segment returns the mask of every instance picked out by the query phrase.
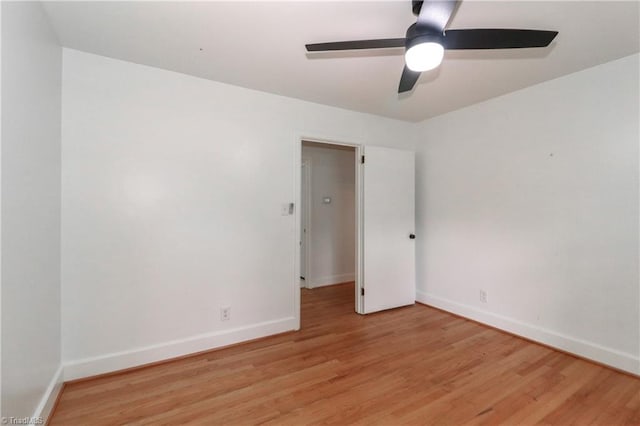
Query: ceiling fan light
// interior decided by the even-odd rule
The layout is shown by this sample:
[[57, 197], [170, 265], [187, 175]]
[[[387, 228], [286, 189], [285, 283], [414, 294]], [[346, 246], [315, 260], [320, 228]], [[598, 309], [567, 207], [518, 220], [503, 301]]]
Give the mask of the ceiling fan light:
[[406, 65], [411, 71], [421, 72], [433, 69], [440, 65], [442, 61], [444, 53], [444, 49], [441, 44], [434, 42], [422, 42], [414, 45], [407, 49], [405, 56]]

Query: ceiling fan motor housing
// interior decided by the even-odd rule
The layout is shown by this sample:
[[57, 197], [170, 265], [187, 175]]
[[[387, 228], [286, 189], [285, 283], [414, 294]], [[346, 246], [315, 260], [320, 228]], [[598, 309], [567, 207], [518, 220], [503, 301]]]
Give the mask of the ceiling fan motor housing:
[[430, 28], [413, 24], [407, 29], [406, 34], [406, 42], [405, 46], [407, 50], [414, 46], [418, 44], [431, 42], [443, 45], [443, 33], [437, 30], [430, 29]]

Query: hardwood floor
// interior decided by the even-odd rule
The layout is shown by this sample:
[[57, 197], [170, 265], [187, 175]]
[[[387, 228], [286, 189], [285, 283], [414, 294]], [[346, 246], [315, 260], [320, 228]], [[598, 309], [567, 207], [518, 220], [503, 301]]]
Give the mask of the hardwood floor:
[[354, 314], [353, 283], [303, 291], [302, 330], [137, 370], [66, 385], [51, 421], [52, 425], [177, 424], [272, 425], [335, 424], [388, 425], [411, 424], [446, 425], [522, 424], [569, 425], [640, 425], [640, 380], [434, 309], [418, 305], [366, 316]]

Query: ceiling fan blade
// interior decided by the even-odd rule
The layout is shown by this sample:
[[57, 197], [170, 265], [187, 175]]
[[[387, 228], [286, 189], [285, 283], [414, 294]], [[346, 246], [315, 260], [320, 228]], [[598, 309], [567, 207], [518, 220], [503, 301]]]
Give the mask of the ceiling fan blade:
[[391, 38], [389, 39], [381, 39], [365, 40], [319, 43], [305, 45], [308, 52], [325, 51], [352, 50], [361, 49], [399, 48], [400, 47], [405, 47], [405, 38]]
[[461, 29], [459, 30], [447, 30], [444, 36], [443, 45], [445, 49], [504, 49], [517, 48], [544, 47], [548, 46], [558, 33], [557, 31], [529, 30], [523, 29]]
[[417, 19], [417, 25], [419, 26], [426, 27], [437, 32], [442, 32], [445, 28], [461, 1], [453, 0], [424, 0], [420, 9], [420, 12]]
[[402, 93], [404, 92], [411, 91], [419, 78], [421, 74], [420, 72], [416, 72], [411, 70], [405, 65], [402, 74], [399, 85], [398, 93]]

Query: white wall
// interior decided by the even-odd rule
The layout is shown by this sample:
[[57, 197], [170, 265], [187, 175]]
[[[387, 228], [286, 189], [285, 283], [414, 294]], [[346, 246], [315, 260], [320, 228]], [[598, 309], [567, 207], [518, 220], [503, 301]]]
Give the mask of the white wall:
[[[417, 230], [418, 300], [487, 323], [632, 372], [640, 373], [640, 303], [638, 266], [639, 176], [639, 58], [636, 54], [426, 121], [422, 125], [422, 142], [417, 143]], [[479, 289], [488, 291], [488, 303], [479, 302]]]
[[[358, 143], [412, 145], [410, 127], [406, 123], [272, 95], [148, 67], [65, 49], [63, 64], [63, 158], [62, 199], [63, 359], [69, 364], [64, 373], [67, 378], [99, 373], [294, 328], [294, 289], [298, 284], [293, 269], [295, 251], [294, 216], [280, 216], [281, 205], [295, 199], [295, 158], [300, 156], [300, 136]], [[231, 306], [231, 321], [220, 322], [220, 307]]]
[[2, 321], [2, 416], [23, 417], [46, 414], [60, 377], [61, 344], [60, 320], [60, 141], [61, 87], [61, 50], [38, 2], [2, 2], [2, 88], [1, 179], [2, 225], [1, 247]]
[[[314, 144], [302, 146], [302, 157], [311, 160], [310, 220], [309, 235], [309, 267], [307, 285], [313, 287], [335, 284], [355, 280], [356, 225], [355, 218], [355, 151], [323, 145]], [[331, 203], [327, 204], [323, 202], [324, 197], [331, 197]]]

